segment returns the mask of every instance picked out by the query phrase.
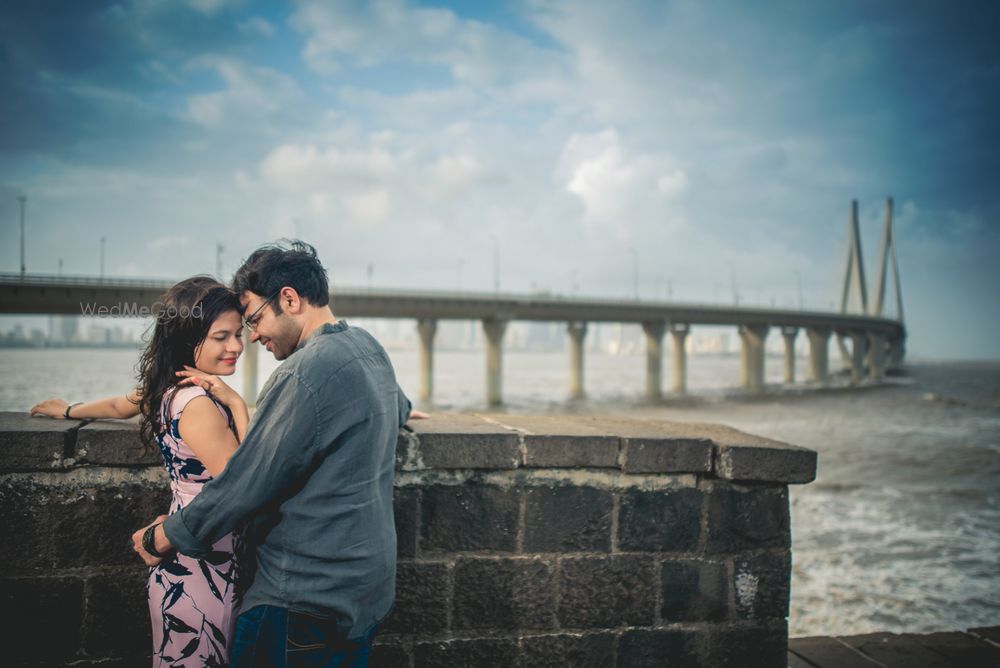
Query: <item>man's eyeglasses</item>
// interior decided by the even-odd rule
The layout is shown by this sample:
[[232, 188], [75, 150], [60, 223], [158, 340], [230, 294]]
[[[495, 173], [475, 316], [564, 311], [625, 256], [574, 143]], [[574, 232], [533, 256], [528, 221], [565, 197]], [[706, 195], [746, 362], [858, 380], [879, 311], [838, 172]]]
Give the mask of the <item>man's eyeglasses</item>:
[[244, 318], [243, 323], [246, 328], [251, 331], [256, 331], [257, 326], [262, 316], [261, 312], [273, 299], [279, 295], [281, 289], [280, 288], [269, 297], [248, 317]]

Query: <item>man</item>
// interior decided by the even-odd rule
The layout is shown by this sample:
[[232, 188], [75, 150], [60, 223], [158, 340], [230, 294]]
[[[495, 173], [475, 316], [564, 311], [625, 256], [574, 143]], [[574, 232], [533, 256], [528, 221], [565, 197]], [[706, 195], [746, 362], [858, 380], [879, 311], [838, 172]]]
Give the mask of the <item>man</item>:
[[368, 333], [337, 320], [330, 308], [327, 276], [311, 245], [296, 241], [288, 248], [268, 245], [255, 251], [235, 274], [232, 285], [240, 300], [250, 340], [260, 342], [282, 363], [262, 390], [256, 413], [241, 444], [225, 468], [188, 506], [168, 518], [151, 532], [153, 555], [142, 548], [142, 529], [133, 536], [136, 550], [150, 566], [171, 549], [199, 558], [208, 555], [215, 540], [248, 519], [252, 524], [249, 541], [256, 549], [256, 571], [237, 620], [231, 656], [233, 666], [366, 666], [374, 633], [391, 608], [394, 599], [396, 543], [392, 506], [395, 448], [399, 428], [409, 419], [411, 404], [399, 388], [386, 352]]

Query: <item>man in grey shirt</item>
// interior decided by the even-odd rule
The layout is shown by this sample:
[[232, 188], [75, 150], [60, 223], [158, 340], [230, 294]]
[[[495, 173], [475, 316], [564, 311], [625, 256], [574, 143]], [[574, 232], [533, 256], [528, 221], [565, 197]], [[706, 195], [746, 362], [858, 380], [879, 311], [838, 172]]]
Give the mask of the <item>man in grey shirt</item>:
[[172, 549], [194, 557], [207, 557], [214, 541], [247, 520], [250, 524], [249, 541], [256, 549], [256, 573], [243, 601], [230, 654], [234, 666], [334, 665], [365, 666], [375, 631], [390, 610], [395, 596], [396, 542], [392, 506], [395, 452], [398, 430], [410, 416], [412, 405], [400, 389], [385, 350], [370, 334], [336, 319], [328, 304], [327, 276], [312, 247], [297, 241], [289, 248], [266, 246], [253, 253], [234, 276], [233, 287], [239, 296], [251, 341], [259, 341], [282, 363], [263, 388], [255, 415], [242, 442], [220, 475], [209, 482], [188, 506], [170, 516], [152, 532], [155, 555], [136, 548], [150, 566]]

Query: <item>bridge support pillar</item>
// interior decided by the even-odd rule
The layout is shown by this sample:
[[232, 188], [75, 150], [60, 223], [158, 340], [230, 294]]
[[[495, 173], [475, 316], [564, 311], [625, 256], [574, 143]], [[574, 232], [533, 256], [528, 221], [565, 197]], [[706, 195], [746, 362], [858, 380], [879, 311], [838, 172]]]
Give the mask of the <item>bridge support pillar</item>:
[[482, 321], [487, 346], [486, 353], [486, 401], [489, 406], [499, 406], [502, 402], [502, 342], [508, 321], [503, 319], [487, 319]]
[[646, 340], [646, 396], [650, 399], [658, 399], [662, 397], [662, 340], [667, 325], [663, 322], [647, 322], [642, 325]]
[[851, 349], [851, 384], [858, 384], [862, 382], [865, 376], [865, 363], [867, 355], [868, 341], [867, 333], [862, 331], [851, 331], [850, 336], [852, 342]]
[[887, 344], [885, 336], [880, 334], [869, 333], [868, 370], [868, 375], [873, 380], [880, 380], [884, 377], [886, 358], [886, 350]]
[[798, 328], [794, 327], [782, 327], [781, 331], [784, 341], [784, 382], [787, 384], [794, 384], [795, 380], [795, 343], [798, 333]]
[[424, 402], [431, 402], [433, 394], [433, 346], [437, 328], [437, 320], [424, 318], [417, 321], [417, 329], [420, 339], [420, 374], [419, 399]]
[[888, 368], [893, 369], [898, 369], [902, 367], [903, 361], [905, 354], [905, 345], [903, 339], [893, 339], [888, 342]]
[[258, 379], [258, 350], [263, 346], [247, 342], [244, 348], [242, 369], [243, 377], [243, 397], [248, 409], [256, 406]]
[[669, 326], [672, 342], [673, 368], [672, 391], [677, 394], [686, 394], [686, 350], [685, 346], [686, 338], [690, 329], [689, 325], [681, 323], [676, 323]]
[[584, 387], [584, 340], [587, 330], [587, 322], [569, 322], [566, 327], [569, 338], [569, 356], [570, 372], [569, 393], [571, 399], [581, 399], [585, 396]]
[[739, 331], [742, 340], [741, 371], [741, 376], [744, 388], [752, 392], [760, 392], [764, 386], [764, 346], [769, 327], [765, 325], [741, 325]]
[[832, 332], [828, 329], [811, 328], [807, 330], [807, 335], [809, 342], [809, 352], [811, 380], [818, 383], [825, 383], [828, 381], [829, 367], [829, 339]]

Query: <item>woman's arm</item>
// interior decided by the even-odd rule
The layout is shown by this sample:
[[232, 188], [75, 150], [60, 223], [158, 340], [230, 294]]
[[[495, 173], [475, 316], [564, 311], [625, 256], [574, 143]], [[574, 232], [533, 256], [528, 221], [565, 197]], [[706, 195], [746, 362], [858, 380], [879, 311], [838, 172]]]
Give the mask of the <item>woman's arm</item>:
[[[88, 419], [101, 418], [124, 419], [130, 418], [139, 414], [139, 408], [140, 394], [136, 390], [124, 396], [114, 396], [72, 406], [69, 412], [69, 419]], [[32, 407], [29, 412], [32, 416], [38, 415], [58, 419], [66, 419], [66, 412], [68, 404], [64, 399], [52, 398], [43, 401]]]
[[182, 378], [177, 385], [195, 385], [201, 387], [213, 397], [228, 408], [232, 414], [237, 433], [237, 442], [241, 443], [245, 436], [249, 421], [249, 412], [246, 404], [240, 395], [217, 376], [206, 373], [186, 365], [184, 370], [175, 373]]
[[191, 400], [184, 409], [179, 420], [178, 427], [181, 437], [194, 453], [213, 477], [219, 476], [239, 444], [225, 417], [221, 414], [218, 408], [209, 397], [202, 395]]

